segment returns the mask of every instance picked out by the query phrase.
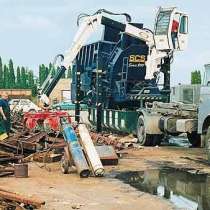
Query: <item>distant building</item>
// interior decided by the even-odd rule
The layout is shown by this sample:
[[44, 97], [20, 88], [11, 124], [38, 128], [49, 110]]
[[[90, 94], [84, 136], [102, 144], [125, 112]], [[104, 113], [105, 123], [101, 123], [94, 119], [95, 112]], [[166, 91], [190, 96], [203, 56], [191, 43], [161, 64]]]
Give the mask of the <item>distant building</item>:
[[30, 89], [0, 89], [0, 97], [4, 91], [5, 92], [9, 95], [10, 98], [20, 98], [24, 99], [26, 98], [31, 99], [32, 97], [32, 90]]
[[67, 100], [70, 100], [71, 98], [71, 79], [67, 78], [68, 79], [60, 79], [59, 81], [50, 95], [50, 99], [51, 103], [55, 103]]

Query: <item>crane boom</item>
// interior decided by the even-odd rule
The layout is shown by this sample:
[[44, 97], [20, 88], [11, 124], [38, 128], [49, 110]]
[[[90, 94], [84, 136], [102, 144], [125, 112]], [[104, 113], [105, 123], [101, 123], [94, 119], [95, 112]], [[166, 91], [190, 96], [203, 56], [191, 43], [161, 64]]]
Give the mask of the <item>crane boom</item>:
[[144, 41], [150, 46], [154, 45], [154, 43], [153, 34], [149, 31], [137, 28], [129, 23], [121, 23], [108, 18], [100, 14], [96, 15], [90, 16], [85, 17], [78, 30], [73, 40], [73, 44], [65, 54], [63, 64], [67, 70], [76, 57], [78, 53], [82, 47], [86, 42], [88, 39], [96, 30], [100, 25], [107, 25], [111, 27], [119, 29], [120, 31]]
[[[71, 66], [79, 52], [84, 45], [88, 39], [97, 29], [100, 25], [104, 25], [114, 29], [116, 29], [120, 32], [136, 38], [146, 43], [147, 47], [148, 45], [149, 52], [146, 65], [148, 66], [148, 70], [146, 74], [146, 79], [151, 79], [155, 72], [159, 71], [158, 67], [162, 60], [166, 57], [170, 57], [171, 54], [173, 54], [174, 50], [183, 50], [186, 46], [187, 42], [188, 28], [188, 16], [185, 14], [179, 11], [174, 7], [170, 8], [159, 8], [156, 19], [154, 32], [144, 28], [140, 28], [129, 22], [122, 23], [109, 18], [103, 15], [104, 12], [113, 15], [117, 14], [104, 10], [100, 10], [93, 15], [87, 15], [83, 16], [83, 20], [73, 40], [72, 46], [66, 52], [60, 69], [53, 78], [50, 74], [44, 82], [41, 88], [39, 93], [41, 101], [45, 104], [49, 104], [48, 97], [66, 69], [67, 69]], [[176, 33], [176, 41], [172, 36], [172, 27], [174, 19], [178, 19], [176, 20], [179, 21], [179, 27]], [[126, 13], [116, 15], [123, 15], [128, 16]]]

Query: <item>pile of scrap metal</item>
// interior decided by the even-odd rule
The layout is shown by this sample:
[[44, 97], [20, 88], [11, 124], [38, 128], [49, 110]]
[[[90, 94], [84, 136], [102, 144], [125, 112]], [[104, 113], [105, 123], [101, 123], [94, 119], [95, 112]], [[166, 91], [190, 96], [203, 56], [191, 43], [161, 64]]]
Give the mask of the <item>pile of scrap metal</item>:
[[102, 132], [101, 133], [97, 133], [92, 131], [93, 132], [90, 132], [91, 137], [96, 145], [111, 145], [116, 149], [114, 150], [118, 151], [129, 148], [137, 148], [141, 147], [138, 143], [138, 139], [136, 138], [132, 135], [122, 135], [124, 134], [119, 135]]
[[41, 208], [41, 206], [45, 204], [45, 202], [37, 198], [33, 197], [28, 197], [12, 192], [9, 191], [4, 189], [0, 188], [0, 209], [5, 210], [9, 209], [14, 210], [22, 210], [29, 209], [34, 210], [32, 209], [37, 209]]
[[11, 163], [16, 163], [23, 158], [22, 157], [21, 155], [16, 155], [14, 154], [1, 151], [0, 152], [0, 177], [11, 175], [15, 174], [14, 173], [14, 167], [12, 167]]
[[26, 131], [22, 131], [21, 133], [17, 133], [7, 138], [0, 142], [0, 176], [14, 175], [14, 166], [20, 163], [28, 162], [32, 160], [42, 162], [51, 162], [60, 161], [62, 156], [63, 149], [65, 145], [64, 138], [59, 138], [49, 137], [46, 132], [41, 132], [33, 133]]
[[12, 132], [17, 133], [17, 132], [21, 132], [22, 131], [24, 127], [23, 122], [23, 117], [24, 113], [21, 111], [12, 111], [11, 114], [11, 128]]
[[118, 158], [113, 148], [107, 147], [103, 147], [99, 148], [95, 147], [88, 130], [84, 124], [75, 124], [71, 122], [71, 117], [65, 112], [47, 112], [33, 113], [27, 113], [23, 115], [23, 120], [19, 120], [17, 124], [18, 126], [14, 123], [14, 119], [17, 120], [17, 118], [13, 119], [13, 128], [12, 129], [15, 133], [2, 141], [0, 141], [0, 151], [4, 151], [0, 157], [0, 167], [1, 165], [0, 174], [2, 170], [2, 176], [14, 174], [14, 169], [11, 169], [11, 164], [22, 163], [29, 161], [36, 161], [44, 163], [61, 161], [61, 168], [63, 173], [69, 173], [72, 169], [76, 169], [78, 173], [81, 177], [89, 177], [90, 175], [97, 176], [103, 176], [104, 170], [101, 160], [105, 164], [109, 163], [114, 164], [118, 164]]
[[99, 133], [91, 131], [93, 132], [90, 133], [91, 137], [97, 146], [98, 145], [112, 145], [115, 149], [116, 150], [120, 150], [125, 149], [123, 145], [119, 142], [119, 134], [118, 136], [110, 134], [111, 133]]

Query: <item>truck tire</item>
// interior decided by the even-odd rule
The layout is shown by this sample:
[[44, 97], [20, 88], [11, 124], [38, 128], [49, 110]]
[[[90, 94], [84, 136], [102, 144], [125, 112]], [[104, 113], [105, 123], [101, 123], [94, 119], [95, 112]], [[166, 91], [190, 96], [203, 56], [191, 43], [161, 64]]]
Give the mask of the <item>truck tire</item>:
[[194, 147], [200, 147], [201, 145], [201, 135], [199, 134], [196, 133], [198, 132], [194, 132], [190, 133], [187, 133], [187, 137], [189, 141], [193, 148]]
[[143, 115], [142, 115], [138, 118], [137, 127], [137, 133], [138, 143], [143, 146], [155, 146], [153, 145], [154, 141], [153, 141], [154, 139], [154, 135], [148, 134], [145, 132], [145, 120]]
[[164, 137], [164, 135], [162, 134], [157, 134], [153, 136], [153, 146], [157, 146], [158, 145], [159, 146], [161, 144], [162, 140]]

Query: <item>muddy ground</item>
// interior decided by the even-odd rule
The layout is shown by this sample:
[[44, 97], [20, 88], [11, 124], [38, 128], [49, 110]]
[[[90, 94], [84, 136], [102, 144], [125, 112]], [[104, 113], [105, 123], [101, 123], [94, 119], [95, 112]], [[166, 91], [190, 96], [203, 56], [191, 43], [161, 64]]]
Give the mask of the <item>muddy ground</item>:
[[112, 177], [114, 177], [115, 172], [130, 171], [141, 171], [146, 169], [157, 168], [167, 165], [179, 168], [193, 168], [201, 171], [210, 172], [210, 168], [205, 163], [206, 156], [204, 149], [182, 148], [178, 147], [164, 146], [162, 147], [146, 147], [139, 149], [128, 149], [124, 150], [118, 165], [114, 166], [105, 167], [106, 171], [105, 177], [101, 178], [96, 178], [92, 177], [83, 179], [79, 178], [77, 174], [69, 174], [65, 175], [61, 173], [59, 163], [48, 164], [43, 168], [43, 164], [31, 163], [29, 165], [29, 178], [13, 178], [15, 177], [0, 178], [0, 186], [6, 189], [27, 195], [34, 195], [46, 201], [46, 205], [41, 209], [60, 210], [74, 209], [91, 210], [149, 210], [153, 209], [158, 210], [164, 210], [179, 209], [167, 200], [142, 192], [138, 191], [126, 184]]

